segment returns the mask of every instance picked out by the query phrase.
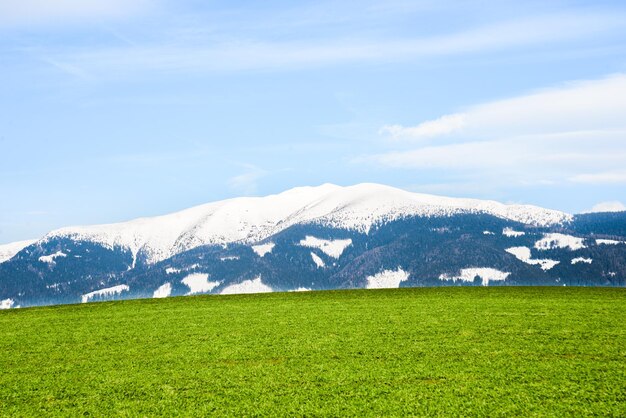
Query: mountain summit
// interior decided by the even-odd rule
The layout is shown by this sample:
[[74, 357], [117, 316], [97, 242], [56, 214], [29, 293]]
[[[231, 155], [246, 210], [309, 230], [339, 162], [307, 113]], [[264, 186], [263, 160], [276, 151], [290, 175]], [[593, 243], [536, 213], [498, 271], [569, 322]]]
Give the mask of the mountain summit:
[[415, 193], [377, 184], [360, 184], [348, 187], [325, 184], [317, 187], [299, 187], [274, 195], [263, 197], [247, 197], [224, 200], [195, 207], [172, 214], [150, 218], [142, 218], [123, 223], [95, 226], [62, 228], [45, 236], [44, 240], [62, 237], [99, 243], [110, 248], [117, 246], [127, 248], [135, 255], [143, 252], [147, 262], [153, 263], [202, 245], [258, 242], [294, 225], [311, 223], [336, 228], [367, 233], [373, 225], [413, 216], [449, 216], [462, 213], [481, 213], [536, 226], [545, 226], [558, 224], [571, 220], [571, 216], [561, 212], [525, 205], [506, 205], [493, 201], [451, 198]]
[[462, 284], [584, 284], [623, 285], [626, 269], [623, 265], [625, 213], [574, 215], [529, 205], [507, 205], [493, 201], [453, 198], [414, 193], [378, 184], [361, 184], [347, 187], [325, 184], [317, 187], [299, 187], [271, 196], [236, 198], [205, 204], [171, 214], [108, 225], [68, 227], [53, 231], [38, 240], [0, 246], [0, 300], [7, 306], [73, 302], [125, 297], [146, 297], [196, 293], [234, 293], [257, 291]]

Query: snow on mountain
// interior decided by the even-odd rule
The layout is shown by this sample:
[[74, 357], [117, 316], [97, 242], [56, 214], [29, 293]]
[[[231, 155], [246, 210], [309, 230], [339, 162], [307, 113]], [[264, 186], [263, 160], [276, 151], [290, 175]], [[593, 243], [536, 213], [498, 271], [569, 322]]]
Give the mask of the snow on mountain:
[[153, 298], [165, 298], [170, 296], [172, 291], [172, 287], [171, 283], [167, 282], [159, 287], [153, 294]]
[[68, 256], [64, 253], [60, 251], [58, 251], [55, 253], [50, 255], [44, 256], [39, 257], [38, 259], [40, 262], [44, 262], [50, 264], [54, 264], [55, 262], [55, 258], [63, 257], [63, 258]]
[[234, 284], [227, 287], [222, 290], [221, 294], [225, 295], [228, 294], [239, 294], [262, 293], [268, 293], [273, 291], [273, 289], [262, 282], [261, 277], [259, 276], [254, 279], [250, 280], [246, 280], [240, 283]]
[[264, 257], [266, 254], [271, 253], [273, 249], [275, 246], [275, 244], [270, 242], [270, 243], [256, 245], [252, 247], [253, 251], [260, 257]]
[[15, 304], [14, 300], [9, 298], [0, 301], [0, 310], [4, 310], [13, 308]]
[[220, 261], [231, 261], [238, 260], [241, 258], [238, 256], [223, 256], [225, 257], [220, 257]]
[[38, 240], [25, 240], [21, 241], [2, 245], [0, 245], [0, 263], [10, 260], [12, 258], [23, 249], [32, 244]]
[[313, 252], [310, 253], [313, 261], [317, 267], [318, 268], [323, 268], [325, 267], [325, 263], [324, 262], [318, 255]]
[[532, 265], [540, 265], [543, 270], [546, 271], [551, 269], [555, 266], [561, 262], [549, 259], [531, 259], [531, 248], [521, 246], [522, 247], [512, 247], [505, 250], [507, 252], [513, 255], [518, 259], [523, 262]]
[[104, 297], [116, 295], [121, 293], [124, 291], [129, 291], [129, 285], [119, 285], [108, 288], [102, 289], [95, 291], [82, 295], [81, 299], [82, 303], [87, 303], [92, 299], [100, 297]]
[[104, 225], [68, 227], [53, 231], [43, 237], [44, 241], [62, 237], [99, 243], [108, 248], [120, 247], [131, 251], [134, 257], [141, 253], [150, 264], [169, 258], [176, 254], [202, 245], [211, 244], [223, 245], [234, 242], [255, 244], [295, 224], [313, 223], [366, 233], [376, 224], [412, 216], [448, 216], [461, 213], [483, 213], [519, 222], [540, 226], [546, 226], [571, 221], [572, 216], [562, 212], [526, 205], [507, 205], [492, 201], [451, 198], [410, 192], [377, 184], [361, 184], [347, 187], [326, 184], [316, 187], [298, 187], [279, 194], [262, 197], [249, 197], [230, 199], [202, 205], [164, 216], [137, 219], [127, 222]]
[[406, 272], [400, 268], [396, 270], [385, 270], [373, 276], [367, 277], [367, 282], [366, 289], [372, 289], [398, 288], [402, 282], [407, 281], [409, 277], [409, 273]]
[[455, 282], [458, 281], [470, 282], [474, 281], [477, 276], [482, 280], [482, 286], [488, 286], [490, 281], [504, 281], [510, 274], [509, 272], [505, 272], [492, 268], [467, 268], [465, 269], [461, 269], [460, 274], [456, 276], [450, 276], [446, 274], [440, 275], [439, 279], [445, 281], [451, 280]]
[[520, 231], [516, 231], [511, 228], [508, 227], [503, 229], [502, 234], [508, 237], [517, 237], [524, 236], [525, 234], [525, 232]]
[[313, 248], [317, 248], [329, 256], [338, 259], [344, 251], [348, 246], [352, 245], [352, 239], [338, 240], [327, 240], [321, 239], [311, 236], [307, 236], [302, 240], [300, 241], [299, 245], [306, 247]]
[[521, 246], [522, 247], [515, 247], [507, 248], [505, 251], [513, 255], [518, 259], [522, 261], [526, 262], [531, 259], [531, 252], [530, 248]]
[[523, 262], [532, 265], [538, 265], [545, 271], [552, 269], [555, 266], [561, 262], [549, 259], [533, 259], [531, 256], [531, 252], [530, 248], [521, 246], [523, 247], [514, 247], [506, 249], [505, 251], [513, 255], [518, 259]]
[[180, 281], [184, 284], [190, 289], [189, 295], [193, 294], [210, 292], [212, 290], [216, 287], [222, 283], [218, 281], [208, 281], [209, 275], [205, 273], [194, 273], [188, 275]]
[[578, 258], [574, 258], [571, 260], [571, 264], [574, 265], [578, 263], [584, 263], [591, 264], [593, 260], [590, 258], [580, 257], [576, 257]]
[[560, 263], [560, 261], [549, 259], [532, 259], [528, 260], [529, 265], [530, 264], [536, 264], [540, 265], [543, 270], [546, 271], [551, 269]]
[[587, 247], [584, 244], [584, 240], [585, 239], [569, 235], [558, 233], [550, 233], [548, 234], [544, 234], [544, 238], [536, 242], [534, 246], [537, 249], [541, 250], [545, 250], [557, 248], [568, 248], [573, 251]]
[[596, 239], [596, 245], [617, 245], [626, 243], [626, 241], [620, 241], [608, 239]]

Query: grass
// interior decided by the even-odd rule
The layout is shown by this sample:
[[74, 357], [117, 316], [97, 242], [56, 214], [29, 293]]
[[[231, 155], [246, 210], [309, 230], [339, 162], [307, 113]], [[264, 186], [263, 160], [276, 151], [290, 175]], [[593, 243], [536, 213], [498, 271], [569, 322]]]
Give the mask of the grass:
[[405, 415], [574, 416], [589, 415], [622, 416], [626, 415], [626, 291], [617, 289], [567, 288], [437, 288], [370, 291], [343, 291], [230, 296], [209, 296], [87, 304], [4, 311], [0, 313], [0, 416], [70, 415], [123, 416], [289, 415], [294, 416], [396, 416]]

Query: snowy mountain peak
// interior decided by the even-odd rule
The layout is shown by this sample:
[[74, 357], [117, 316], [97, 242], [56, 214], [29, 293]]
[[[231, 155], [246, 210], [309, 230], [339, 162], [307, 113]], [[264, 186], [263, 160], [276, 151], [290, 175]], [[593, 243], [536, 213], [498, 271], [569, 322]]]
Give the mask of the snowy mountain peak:
[[481, 213], [533, 225], [544, 226], [570, 221], [572, 217], [565, 213], [527, 205], [507, 205], [493, 201], [452, 198], [410, 192], [378, 184], [364, 183], [348, 187], [326, 184], [315, 187], [297, 187], [278, 194], [261, 197], [241, 197], [205, 204], [171, 214], [149, 218], [141, 218], [126, 222], [114, 224], [63, 228], [47, 234], [44, 240], [60, 237], [96, 242], [111, 248], [120, 247], [128, 249], [136, 256], [141, 252], [151, 264], [168, 258], [175, 254], [206, 244], [257, 243], [295, 224], [315, 223], [367, 233], [373, 225], [413, 216], [448, 216], [461, 213]]

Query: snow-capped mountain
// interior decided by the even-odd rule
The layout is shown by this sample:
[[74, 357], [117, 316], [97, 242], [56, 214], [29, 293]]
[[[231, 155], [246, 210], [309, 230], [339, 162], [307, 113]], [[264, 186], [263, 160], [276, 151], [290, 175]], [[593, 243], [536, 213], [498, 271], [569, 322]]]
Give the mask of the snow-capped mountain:
[[42, 239], [47, 240], [61, 237], [98, 243], [111, 248], [119, 246], [130, 250], [135, 257], [142, 252], [147, 263], [156, 263], [177, 254], [204, 245], [220, 245], [238, 242], [253, 243], [261, 241], [295, 224], [313, 223], [335, 228], [367, 233], [373, 225], [413, 216], [449, 216], [462, 213], [483, 213], [535, 226], [548, 226], [569, 221], [573, 217], [562, 212], [526, 205], [506, 205], [493, 201], [451, 198], [409, 192], [387, 186], [375, 184], [361, 184], [349, 187], [326, 184], [318, 187], [304, 187], [292, 189], [279, 194], [262, 197], [235, 198], [199, 206], [164, 216], [138, 219], [123, 223], [96, 226], [63, 228], [50, 233]]
[[378, 184], [363, 184], [347, 187], [326, 184], [318, 187], [301, 187], [265, 197], [237, 198], [202, 205], [171, 214], [114, 224], [63, 228], [49, 233], [38, 240], [0, 246], [0, 299], [4, 306], [9, 306], [89, 301], [115, 298], [152, 297], [205, 293], [244, 293], [248, 291], [298, 290], [361, 287], [383, 287], [475, 284], [580, 284], [623, 285], [626, 278], [626, 213], [574, 215], [529, 205], [507, 205], [492, 201], [452, 198], [414, 193]]

